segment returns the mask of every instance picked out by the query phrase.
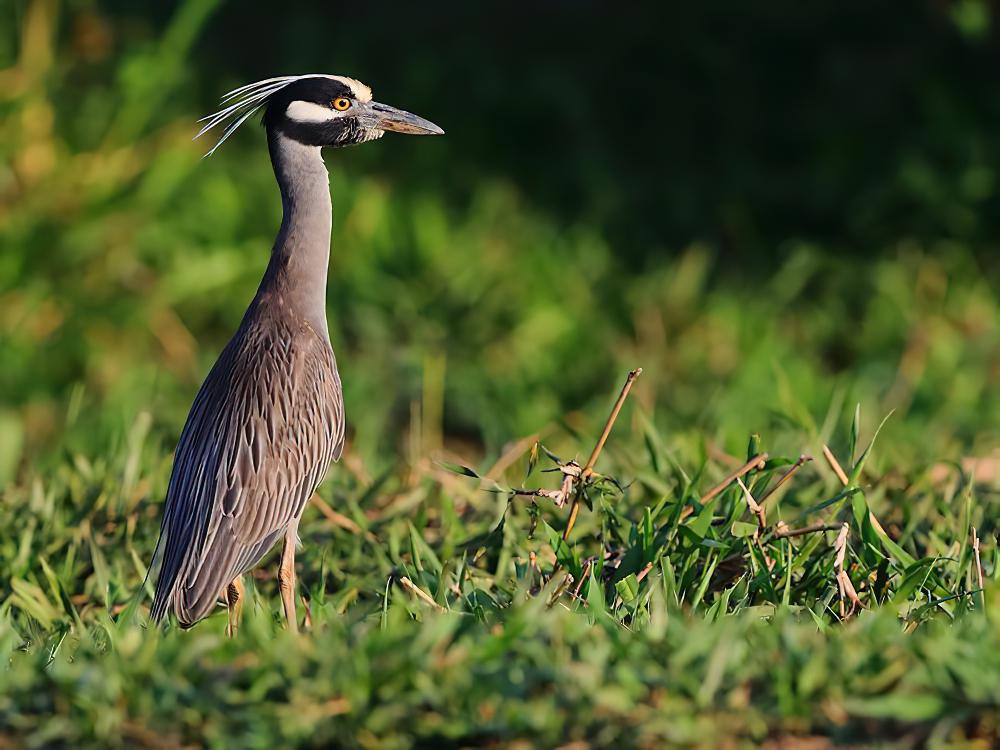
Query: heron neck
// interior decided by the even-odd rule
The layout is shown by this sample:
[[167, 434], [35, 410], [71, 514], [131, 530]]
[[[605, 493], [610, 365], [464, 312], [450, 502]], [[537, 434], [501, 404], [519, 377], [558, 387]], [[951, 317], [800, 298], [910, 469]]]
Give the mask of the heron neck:
[[316, 330], [327, 333], [326, 306], [326, 292], [332, 225], [332, 207], [328, 173], [321, 155], [320, 147], [304, 145], [277, 132], [269, 131], [268, 138], [271, 160], [282, 198], [283, 218], [259, 293], [270, 292], [273, 299], [306, 319]]

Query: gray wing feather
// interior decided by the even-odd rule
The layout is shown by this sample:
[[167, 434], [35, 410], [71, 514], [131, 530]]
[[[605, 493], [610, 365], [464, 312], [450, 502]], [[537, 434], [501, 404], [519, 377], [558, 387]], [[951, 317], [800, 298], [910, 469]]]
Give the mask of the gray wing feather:
[[242, 327], [220, 356], [196, 398], [177, 449], [161, 529], [163, 555], [151, 616], [158, 622], [171, 608], [183, 626], [192, 624], [210, 611], [223, 587], [256, 564], [276, 542], [290, 522], [299, 515], [332, 462], [340, 458], [344, 437], [343, 407], [340, 381], [330, 344], [305, 325], [290, 330], [287, 326]]

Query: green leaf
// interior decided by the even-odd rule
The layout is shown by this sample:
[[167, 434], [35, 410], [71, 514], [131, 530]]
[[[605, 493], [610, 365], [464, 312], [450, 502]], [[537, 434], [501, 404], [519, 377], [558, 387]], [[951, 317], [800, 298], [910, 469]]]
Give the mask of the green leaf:
[[847, 488], [831, 498], [820, 503], [807, 508], [800, 513], [797, 518], [800, 520], [810, 515], [826, 508], [861, 491], [860, 488], [855, 487], [851, 488]]
[[480, 475], [471, 468], [458, 464], [442, 461], [437, 461], [438, 465], [452, 473], [469, 477], [479, 479]]
[[942, 715], [947, 710], [941, 696], [930, 694], [910, 694], [903, 692], [894, 692], [883, 695], [867, 696], [863, 699], [852, 698], [845, 701], [845, 708], [852, 714], [872, 718], [893, 719], [899, 721], [927, 721]]
[[615, 589], [624, 604], [630, 603], [638, 597], [639, 589], [639, 583], [635, 574], [633, 573], [615, 583]]
[[10, 579], [10, 586], [13, 592], [10, 599], [14, 605], [36, 620], [46, 629], [51, 629], [52, 625], [59, 617], [59, 610], [52, 605], [41, 588], [33, 583], [19, 578]]
[[662, 585], [668, 601], [672, 601], [676, 606], [680, 606], [680, 597], [674, 569], [672, 563], [667, 555], [662, 555], [659, 560], [661, 575]]
[[881, 422], [873, 435], [871, 440], [865, 450], [855, 464], [849, 476], [849, 480], [848, 487], [854, 487], [856, 486], [876, 440], [881, 430], [893, 413], [894, 409], [886, 415]]
[[905, 569], [902, 580], [898, 586], [892, 598], [893, 603], [899, 604], [909, 599], [911, 595], [917, 588], [922, 586], [927, 579], [934, 563], [937, 561], [937, 558], [923, 558]]
[[715, 553], [710, 553], [709, 561], [704, 567], [698, 588], [691, 600], [691, 605], [692, 609], [696, 609], [701, 602], [707, 589], [718, 562], [721, 558], [721, 554]]
[[651, 509], [647, 506], [644, 510], [643, 524], [642, 529], [642, 543], [644, 562], [651, 562], [655, 554], [654, 542], [655, 532], [652, 516]]
[[712, 505], [706, 505], [701, 510], [694, 518], [692, 522], [687, 524], [687, 528], [695, 534], [699, 538], [705, 537], [712, 523], [713, 517]]
[[848, 453], [849, 461], [855, 462], [856, 449], [859, 442], [860, 433], [861, 405], [859, 401], [856, 407], [851, 427]]
[[543, 520], [542, 522], [546, 531], [549, 543], [553, 550], [556, 556], [558, 564], [576, 577], [579, 577], [581, 570], [579, 562], [573, 549], [567, 542], [562, 539], [561, 533], [552, 528], [548, 523]]
[[819, 615], [810, 608], [806, 608], [818, 630], [821, 632], [826, 632], [829, 626], [827, 622]]
[[599, 578], [591, 571], [585, 598], [588, 604], [588, 612], [594, 616], [609, 617], [604, 591]]
[[419, 533], [412, 523], [407, 522], [411, 551], [413, 558], [414, 565], [418, 571], [423, 571], [425, 563], [433, 573], [439, 574], [442, 567], [439, 558]]

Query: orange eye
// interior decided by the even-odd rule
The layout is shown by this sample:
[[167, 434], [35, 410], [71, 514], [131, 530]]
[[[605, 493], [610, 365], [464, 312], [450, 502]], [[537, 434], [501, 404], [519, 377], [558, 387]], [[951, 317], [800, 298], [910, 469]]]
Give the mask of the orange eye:
[[332, 105], [336, 110], [341, 111], [345, 111], [350, 108], [351, 104], [350, 100], [344, 97], [340, 97], [333, 100]]

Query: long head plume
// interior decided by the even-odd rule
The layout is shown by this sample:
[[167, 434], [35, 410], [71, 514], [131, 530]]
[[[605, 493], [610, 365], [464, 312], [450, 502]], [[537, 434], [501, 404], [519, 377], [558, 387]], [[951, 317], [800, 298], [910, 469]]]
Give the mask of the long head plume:
[[354, 79], [342, 76], [315, 73], [295, 76], [283, 76], [266, 79], [245, 85], [228, 92], [222, 97], [221, 102], [224, 106], [219, 111], [201, 118], [198, 122], [205, 123], [194, 139], [198, 138], [220, 125], [225, 125], [222, 135], [216, 143], [204, 156], [210, 156], [247, 120], [264, 107], [271, 96], [294, 82], [309, 78], [327, 78], [340, 81], [349, 87], [361, 100], [370, 100], [371, 94], [369, 87]]

